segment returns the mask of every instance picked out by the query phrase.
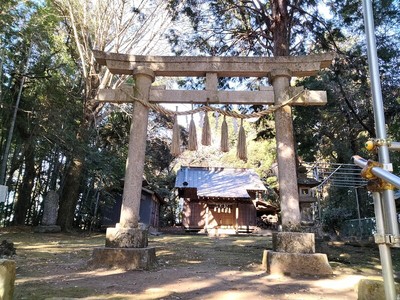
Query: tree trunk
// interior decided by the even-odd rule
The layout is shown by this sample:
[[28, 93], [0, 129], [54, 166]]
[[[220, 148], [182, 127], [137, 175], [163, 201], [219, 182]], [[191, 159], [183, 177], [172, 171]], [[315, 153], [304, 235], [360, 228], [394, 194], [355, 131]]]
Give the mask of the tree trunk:
[[65, 190], [61, 193], [60, 200], [57, 223], [63, 231], [71, 231], [73, 227], [74, 216], [77, 204], [79, 199], [80, 193], [81, 183], [84, 167], [83, 159], [80, 157], [74, 157], [68, 167], [68, 169], [65, 180]]
[[25, 81], [25, 74], [27, 73], [29, 65], [28, 62], [31, 54], [32, 46], [29, 49], [27, 57], [27, 61], [25, 66], [23, 75], [21, 81], [19, 90], [15, 105], [14, 110], [6, 143], [4, 151], [1, 165], [0, 170], [0, 184], [4, 184], [6, 180], [6, 175], [7, 163], [12, 140], [18, 111], [20, 102], [21, 101], [22, 93]]
[[60, 167], [61, 163], [59, 157], [59, 150], [56, 148], [54, 151], [53, 160], [51, 168], [51, 175], [49, 172], [48, 178], [50, 178], [49, 182], [48, 183], [48, 190], [56, 190], [57, 182], [57, 180], [59, 176], [60, 171]]
[[275, 57], [280, 56], [289, 56], [289, 18], [287, 10], [288, 6], [287, 0], [272, 0], [272, 11], [273, 23], [271, 29], [273, 36], [274, 47], [273, 48], [273, 53]]
[[36, 174], [35, 170], [34, 147], [30, 141], [25, 151], [25, 170], [23, 178], [22, 183], [18, 197], [14, 207], [14, 219], [13, 223], [16, 225], [25, 225], [26, 218], [27, 212], [31, 204], [32, 196], [32, 191]]

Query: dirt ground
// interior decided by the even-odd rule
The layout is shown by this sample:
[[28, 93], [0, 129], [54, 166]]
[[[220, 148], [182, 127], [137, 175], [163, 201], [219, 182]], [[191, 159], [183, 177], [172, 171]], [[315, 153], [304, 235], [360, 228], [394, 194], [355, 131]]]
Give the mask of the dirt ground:
[[[274, 276], [268, 274], [261, 269], [262, 254], [264, 249], [271, 249], [271, 236], [247, 236], [213, 237], [194, 235], [178, 235], [166, 234], [149, 237], [149, 246], [156, 246], [158, 264], [153, 269], [146, 271], [107, 270], [103, 269], [91, 270], [86, 267], [93, 248], [104, 246], [105, 234], [101, 233], [91, 234], [43, 234], [33, 233], [30, 228], [7, 228], [0, 231], [1, 240], [13, 241], [17, 253], [13, 258], [17, 266], [17, 276], [14, 295], [16, 299], [133, 299], [137, 300], [160, 299], [170, 300], [175, 299], [227, 299], [231, 300], [246, 299], [357, 299], [356, 287], [359, 279], [369, 277], [378, 277], [380, 273], [379, 253], [375, 246], [348, 245], [342, 242], [324, 242], [317, 245], [318, 252], [327, 253], [335, 275], [326, 278]], [[392, 249], [395, 271], [399, 270], [399, 249]]]

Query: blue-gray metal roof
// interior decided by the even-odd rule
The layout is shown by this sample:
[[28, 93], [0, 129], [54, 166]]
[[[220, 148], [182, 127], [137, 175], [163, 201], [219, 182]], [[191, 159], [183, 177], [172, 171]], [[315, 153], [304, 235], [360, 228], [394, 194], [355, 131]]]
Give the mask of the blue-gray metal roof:
[[258, 191], [263, 191], [267, 190], [257, 174], [251, 169], [219, 168], [193, 167], [181, 167], [177, 174], [175, 185], [176, 188], [196, 188], [198, 197], [211, 197], [234, 198], [250, 198], [247, 190]]

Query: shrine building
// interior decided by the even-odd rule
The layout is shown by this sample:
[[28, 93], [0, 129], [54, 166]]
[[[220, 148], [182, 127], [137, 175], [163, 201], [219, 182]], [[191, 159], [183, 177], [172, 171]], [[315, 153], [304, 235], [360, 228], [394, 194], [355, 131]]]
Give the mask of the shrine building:
[[188, 231], [197, 231], [207, 233], [218, 231], [221, 233], [230, 233], [251, 232], [257, 227], [257, 218], [262, 214], [277, 214], [277, 209], [269, 205], [263, 200], [263, 196], [267, 190], [257, 174], [252, 169], [231, 168], [187, 167], [181, 167], [177, 174], [175, 188], [177, 188], [179, 197], [183, 200], [183, 212], [182, 221], [184, 228]]

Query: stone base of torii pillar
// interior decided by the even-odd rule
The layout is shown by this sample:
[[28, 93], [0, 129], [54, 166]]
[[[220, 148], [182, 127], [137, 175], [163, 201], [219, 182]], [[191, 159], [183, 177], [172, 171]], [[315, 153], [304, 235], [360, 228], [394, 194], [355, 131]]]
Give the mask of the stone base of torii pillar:
[[92, 256], [88, 263], [89, 267], [104, 268], [118, 268], [128, 270], [149, 269], [156, 263], [156, 254], [155, 247], [148, 247], [148, 230], [139, 228], [122, 228], [117, 223], [115, 228], [108, 228], [106, 232], [106, 238], [105, 247], [95, 248], [92, 253]]
[[278, 275], [307, 275], [326, 276], [334, 274], [329, 263], [326, 254], [319, 253], [315, 253], [315, 242], [314, 233], [284, 232], [273, 233], [273, 250], [264, 250], [262, 263], [263, 267], [268, 273]]

